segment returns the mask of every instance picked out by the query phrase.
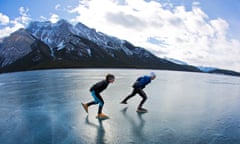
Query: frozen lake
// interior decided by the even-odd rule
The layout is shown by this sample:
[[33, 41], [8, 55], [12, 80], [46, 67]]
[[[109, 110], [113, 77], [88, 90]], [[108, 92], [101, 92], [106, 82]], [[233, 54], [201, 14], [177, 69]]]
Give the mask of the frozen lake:
[[[131, 85], [137, 77], [152, 72], [149, 70], [135, 70], [103, 69], [69, 69], [67, 70], [52, 70], [36, 71], [1, 74], [0, 77], [0, 143], [5, 144], [91, 144], [97, 143], [102, 144], [179, 144], [240, 144], [240, 78], [220, 75], [214, 75], [197, 73], [166, 71], [160, 71], [154, 70], [158, 77], [144, 89], [149, 98], [144, 106], [150, 111], [144, 114], [135, 113], [137, 105], [141, 99], [138, 95], [128, 101], [128, 105], [121, 105], [120, 101], [132, 91]], [[87, 115], [81, 106], [81, 102], [86, 102], [92, 99], [89, 89], [93, 84], [103, 79], [107, 73], [113, 73], [116, 77], [115, 83], [111, 84], [102, 94], [105, 101], [103, 112], [109, 115], [110, 119], [103, 121], [98, 121], [95, 117], [97, 113], [97, 106], [93, 106], [89, 108], [89, 114]]]

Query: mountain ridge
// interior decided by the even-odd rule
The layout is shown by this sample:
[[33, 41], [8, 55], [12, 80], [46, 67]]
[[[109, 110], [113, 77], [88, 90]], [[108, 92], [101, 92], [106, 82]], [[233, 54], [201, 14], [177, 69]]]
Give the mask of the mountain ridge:
[[[31, 22], [27, 28], [19, 30], [13, 33], [8, 37], [4, 38], [0, 44], [0, 72], [6, 72], [37, 69], [56, 68], [137, 68], [150, 69], [171, 70], [197, 72], [204, 72], [195, 66], [178, 64], [173, 62], [156, 56], [142, 47], [138, 47], [125, 40], [121, 40], [115, 37], [107, 35], [101, 32], [97, 32], [95, 29], [89, 28], [85, 25], [81, 23], [77, 23], [76, 25], [72, 25], [65, 20], [60, 20], [56, 23], [47, 22]], [[226, 74], [231, 75], [240, 76], [240, 73], [223, 69], [222, 71], [216, 71], [216, 73]], [[9, 57], [10, 52], [15, 57]], [[214, 73], [214, 71], [210, 71], [207, 73]]]

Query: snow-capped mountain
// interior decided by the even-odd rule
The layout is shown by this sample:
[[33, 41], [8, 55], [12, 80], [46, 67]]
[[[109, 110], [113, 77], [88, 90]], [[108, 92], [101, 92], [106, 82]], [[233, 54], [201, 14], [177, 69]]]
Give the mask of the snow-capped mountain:
[[143, 48], [134, 46], [126, 40], [122, 40], [112, 36], [109, 36], [101, 32], [98, 32], [94, 29], [88, 27], [81, 23], [73, 25], [64, 20], [61, 20], [56, 23], [47, 22], [31, 22], [26, 29], [21, 29], [13, 33], [8, 37], [4, 38], [0, 43], [0, 72], [16, 71], [23, 70], [54, 68], [83, 68], [85, 67], [102, 68], [106, 67], [111, 68], [146, 68], [155, 69], [176, 70], [183, 71], [202, 72], [199, 68], [189, 65], [185, 65], [179, 64], [170, 60], [159, 58]]
[[[107, 36], [107, 35], [100, 32], [96, 32], [96, 31], [97, 30], [88, 28], [88, 27], [81, 23], [76, 24], [75, 26], [70, 24], [66, 21], [65, 20], [61, 20], [54, 24], [53, 24], [49, 22], [32, 22], [26, 30], [36, 37], [38, 39], [42, 41], [49, 46], [53, 56], [55, 56], [55, 51], [58, 51], [64, 48], [66, 48], [68, 52], [74, 51], [74, 50], [78, 49], [78, 53], [81, 57], [82, 55], [87, 56], [92, 56], [92, 50], [89, 46], [84, 44], [84, 40], [83, 39], [90, 41], [94, 43], [99, 47], [101, 47], [104, 51], [108, 52], [113, 58], [115, 56], [113, 52], [115, 50], [121, 51], [125, 53], [127, 55], [131, 56], [135, 54], [147, 56], [152, 56], [152, 54], [140, 48], [135, 48], [130, 50], [126, 45], [129, 42], [122, 40], [121, 40], [115, 37]], [[79, 50], [78, 47], [82, 47]]]

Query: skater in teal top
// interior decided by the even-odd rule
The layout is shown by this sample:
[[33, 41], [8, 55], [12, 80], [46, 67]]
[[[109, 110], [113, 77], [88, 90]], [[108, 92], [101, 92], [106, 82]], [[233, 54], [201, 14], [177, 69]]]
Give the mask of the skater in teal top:
[[98, 113], [97, 118], [104, 119], [104, 118], [108, 118], [108, 116], [102, 113], [102, 110], [104, 105], [104, 101], [101, 95], [100, 94], [102, 91], [106, 89], [109, 84], [109, 83], [113, 83], [115, 79], [114, 75], [110, 74], [108, 74], [105, 79], [106, 80], [103, 80], [93, 85], [90, 89], [90, 91], [94, 100], [90, 102], [83, 104], [82, 102], [82, 105], [87, 113], [88, 113], [88, 107], [94, 105], [99, 104]]

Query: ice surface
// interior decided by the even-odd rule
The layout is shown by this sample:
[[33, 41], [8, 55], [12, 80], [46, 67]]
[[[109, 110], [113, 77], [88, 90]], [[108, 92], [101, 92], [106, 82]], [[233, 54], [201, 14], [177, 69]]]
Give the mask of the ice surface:
[[[11, 73], [0, 75], [0, 143], [5, 144], [13, 144], [17, 143], [26, 144], [93, 144], [97, 143], [102, 144], [120, 144], [124, 143], [131, 144], [149, 143], [158, 144], [240, 144], [240, 116], [239, 112], [240, 106], [240, 79], [236, 77], [185, 72], [155, 71], [157, 78], [145, 88], [148, 98], [144, 106], [150, 112], [142, 114], [136, 113], [136, 107], [141, 99], [137, 96], [129, 100], [127, 105], [120, 104], [120, 101], [132, 91], [131, 86], [137, 77], [152, 72], [148, 70], [90, 69], [74, 70], [51, 70]], [[116, 77], [116, 81], [107, 88], [102, 94], [105, 101], [103, 112], [110, 116], [110, 119], [102, 121], [96, 120], [97, 106], [93, 106], [89, 108], [89, 114], [86, 114], [80, 103], [92, 100], [89, 89], [96, 82], [103, 79], [107, 73], [113, 73]]]

